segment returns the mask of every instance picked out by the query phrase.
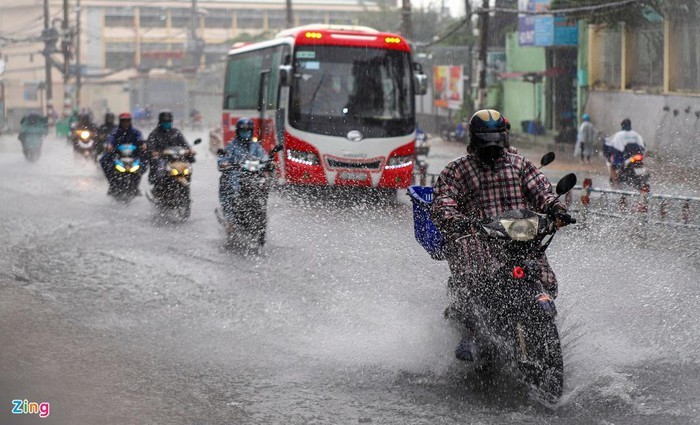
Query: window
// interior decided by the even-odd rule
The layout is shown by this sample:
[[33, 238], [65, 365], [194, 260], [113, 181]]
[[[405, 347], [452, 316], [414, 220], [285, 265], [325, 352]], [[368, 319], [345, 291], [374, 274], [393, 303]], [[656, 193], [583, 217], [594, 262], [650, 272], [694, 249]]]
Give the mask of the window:
[[663, 75], [664, 53], [663, 47], [664, 39], [663, 23], [650, 24], [632, 29], [629, 34], [630, 42], [628, 51], [631, 68], [630, 77], [626, 88], [635, 89], [658, 87], [663, 87]]
[[267, 94], [267, 109], [276, 109], [278, 74], [278, 68], [281, 63], [285, 46], [276, 46], [251, 52], [240, 54], [229, 58], [226, 74], [224, 109], [242, 109], [255, 110], [258, 106], [258, 101], [261, 71], [270, 70]]
[[689, 21], [678, 24], [673, 31], [675, 37], [677, 58], [678, 62], [675, 68], [677, 75], [676, 89], [688, 92], [700, 92], [700, 42], [700, 23], [693, 20], [687, 20]]
[[105, 15], [105, 27], [134, 27], [135, 22], [134, 21], [134, 16]]
[[135, 67], [134, 55], [135, 56], [133, 52], [109, 52], [109, 51], [105, 53], [105, 67], [110, 69], [117, 70]]
[[286, 11], [280, 10], [271, 10], [267, 12], [268, 16], [268, 28], [274, 30], [279, 30], [283, 29], [287, 27], [286, 20]]
[[237, 25], [239, 29], [258, 29], [258, 30], [263, 28], [263, 16], [261, 11], [257, 10], [242, 10], [237, 12]]
[[[185, 9], [179, 8], [181, 9], [171, 9], [171, 26], [174, 28], [189, 28], [191, 25], [192, 16], [191, 15], [191, 10]], [[197, 25], [200, 23], [197, 17]]]
[[622, 36], [619, 30], [602, 30], [597, 35], [599, 41], [602, 54], [594, 60], [596, 61], [590, 64], [598, 78], [594, 81], [589, 82], [594, 86], [605, 89], [620, 89], [620, 83], [622, 64]]
[[215, 10], [211, 9], [211, 14], [205, 17], [205, 28], [225, 28], [227, 29], [232, 27], [232, 16], [230, 12], [223, 10]]
[[414, 129], [414, 99], [412, 91], [412, 69], [409, 56], [406, 52], [390, 50], [353, 47], [322, 46], [301, 46], [294, 52], [294, 80], [291, 87], [290, 121], [292, 126], [301, 130], [334, 136], [345, 136], [350, 130], [359, 130], [367, 137], [392, 137], [408, 134]]
[[163, 27], [163, 28], [167, 26], [167, 10], [163, 8], [148, 8], [144, 7], [140, 9], [140, 26], [148, 28], [156, 28]]

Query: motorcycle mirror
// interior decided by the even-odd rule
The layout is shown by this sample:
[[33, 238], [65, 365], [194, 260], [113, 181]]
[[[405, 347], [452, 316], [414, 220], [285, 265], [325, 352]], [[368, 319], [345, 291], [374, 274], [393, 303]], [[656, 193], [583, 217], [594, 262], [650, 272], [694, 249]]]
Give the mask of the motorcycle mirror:
[[550, 164], [555, 160], [556, 156], [554, 152], [547, 152], [541, 159], [541, 166], [539, 167], [544, 167]]
[[203, 139], [199, 138], [195, 140], [194, 139], [193, 145], [197, 145], [201, 143], [203, 141], [201, 140]]
[[225, 155], [225, 151], [222, 149], [218, 149], [217, 152], [217, 156], [222, 157]]
[[273, 154], [282, 151], [284, 149], [282, 145], [276, 145], [270, 152], [270, 154]]
[[556, 189], [556, 193], [560, 196], [565, 194], [568, 192], [576, 185], [577, 179], [576, 174], [570, 173], [561, 178], [557, 184]]

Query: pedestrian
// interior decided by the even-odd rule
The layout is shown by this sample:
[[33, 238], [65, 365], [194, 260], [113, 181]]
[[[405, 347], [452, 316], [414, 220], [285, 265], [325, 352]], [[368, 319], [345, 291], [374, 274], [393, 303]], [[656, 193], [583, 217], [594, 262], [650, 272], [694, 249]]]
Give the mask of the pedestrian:
[[593, 124], [591, 123], [589, 114], [583, 114], [582, 121], [577, 134], [577, 139], [574, 154], [575, 158], [580, 156], [582, 162], [590, 163], [590, 159], [597, 132]]

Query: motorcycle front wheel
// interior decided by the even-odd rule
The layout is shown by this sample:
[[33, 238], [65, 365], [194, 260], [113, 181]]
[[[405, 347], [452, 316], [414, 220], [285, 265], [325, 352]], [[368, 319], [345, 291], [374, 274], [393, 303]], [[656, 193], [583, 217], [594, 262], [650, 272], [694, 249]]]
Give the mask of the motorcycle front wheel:
[[563, 360], [560, 340], [557, 328], [553, 319], [546, 319], [529, 324], [526, 329], [519, 325], [516, 329], [516, 346], [519, 369], [523, 374], [527, 383], [533, 385], [538, 391], [544, 400], [550, 402], [555, 402], [561, 397], [563, 390]]

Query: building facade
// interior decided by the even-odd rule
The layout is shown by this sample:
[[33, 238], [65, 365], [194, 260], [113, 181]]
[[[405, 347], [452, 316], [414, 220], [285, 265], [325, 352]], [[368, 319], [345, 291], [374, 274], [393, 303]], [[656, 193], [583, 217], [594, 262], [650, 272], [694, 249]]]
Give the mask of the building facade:
[[[199, 70], [223, 64], [227, 52], [233, 43], [259, 37], [270, 37], [286, 26], [286, 0], [198, 0], [194, 9], [191, 0], [179, 0], [152, 2], [144, 0], [69, 0], [68, 16], [72, 32], [71, 51], [80, 53], [82, 88], [78, 104], [101, 113], [106, 109], [122, 110], [130, 106], [130, 78], [154, 69], [165, 69], [177, 73], [192, 67], [190, 56], [193, 28], [201, 42]], [[28, 0], [0, 4], [0, 59], [5, 69], [0, 75], [0, 127], [16, 127], [13, 123], [28, 111], [47, 111], [49, 102], [59, 114], [75, 107], [76, 77], [75, 56], [71, 61], [72, 68], [66, 85], [60, 69], [52, 70], [53, 90], [52, 100], [46, 97], [42, 32], [44, 25], [43, 1]], [[317, 23], [354, 25], [362, 13], [378, 10], [378, 2], [367, 0], [293, 0], [294, 25]], [[60, 34], [64, 14], [62, 0], [49, 0], [49, 13], [51, 24]], [[63, 61], [62, 52], [57, 52], [52, 56], [59, 62]], [[77, 19], [80, 19], [80, 37], [75, 32]], [[61, 49], [60, 38], [56, 48]]]

